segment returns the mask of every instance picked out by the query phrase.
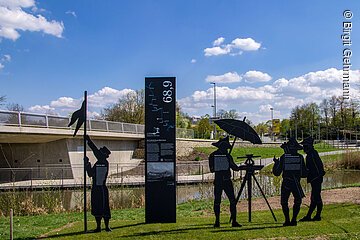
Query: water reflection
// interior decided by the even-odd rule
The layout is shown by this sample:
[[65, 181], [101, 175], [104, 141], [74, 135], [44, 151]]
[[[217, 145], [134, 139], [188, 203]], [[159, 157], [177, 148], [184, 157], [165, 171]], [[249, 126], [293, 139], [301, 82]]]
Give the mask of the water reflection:
[[[12, 192], [3, 192], [0, 196], [0, 211], [6, 213], [10, 207], [16, 204], [22, 206], [31, 199], [32, 205], [36, 207], [48, 209], [52, 208], [57, 209], [59, 204], [64, 210], [80, 210], [82, 206], [83, 193], [82, 190], [63, 190], [47, 191]], [[110, 187], [110, 205], [112, 209], [118, 209], [144, 206], [145, 200], [143, 187], [137, 188], [118, 188]], [[182, 203], [190, 200], [213, 199], [213, 183], [206, 183], [204, 184], [199, 184], [180, 186], [177, 187], [177, 203]], [[326, 174], [324, 178], [323, 188], [333, 188], [356, 183], [360, 183], [360, 171], [334, 171]], [[262, 188], [266, 196], [272, 196], [280, 193], [281, 177], [277, 177], [264, 175], [255, 175]], [[260, 197], [261, 193], [255, 183], [253, 183], [253, 197]], [[306, 193], [311, 190], [310, 185], [306, 183], [306, 179], [302, 179], [301, 183]], [[235, 181], [234, 186], [236, 193], [239, 191], [241, 181]], [[246, 188], [241, 197], [242, 198], [247, 198]], [[88, 199], [90, 199], [90, 191], [88, 191]]]

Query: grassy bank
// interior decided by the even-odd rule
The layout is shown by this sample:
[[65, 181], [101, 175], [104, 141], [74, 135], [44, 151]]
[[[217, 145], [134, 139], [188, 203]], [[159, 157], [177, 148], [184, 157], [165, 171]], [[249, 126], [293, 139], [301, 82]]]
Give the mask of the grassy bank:
[[[225, 201], [222, 218], [222, 227], [217, 229], [213, 229], [212, 225], [214, 218], [212, 214], [212, 201], [197, 201], [178, 205], [178, 218], [176, 224], [144, 224], [144, 209], [134, 209], [113, 211], [113, 217], [111, 221], [113, 232], [109, 233], [106, 232], [83, 234], [82, 214], [78, 213], [21, 217], [15, 217], [15, 237], [21, 239], [31, 239], [51, 231], [52, 229], [63, 228], [48, 234], [48, 238], [71, 239], [183, 239], [237, 239], [260, 238], [301, 238], [305, 239], [319, 237], [324, 237], [334, 239], [354, 239], [360, 237], [360, 205], [350, 204], [342, 204], [328, 205], [324, 207], [323, 221], [319, 222], [299, 223], [297, 227], [282, 227], [283, 218], [281, 210], [274, 210], [279, 222], [274, 222], [269, 211], [263, 211], [253, 212], [252, 224], [247, 222], [247, 213], [243, 212], [239, 213], [239, 221], [245, 226], [235, 229], [230, 227], [228, 222], [229, 216], [227, 207], [229, 203]], [[7, 219], [0, 218], [0, 238], [4, 239], [8, 238]], [[89, 229], [95, 228], [95, 223], [93, 217], [89, 215]], [[305, 211], [303, 208], [300, 215], [304, 215]]]
[[[349, 152], [338, 154], [337, 154], [322, 156], [321, 157], [322, 160], [326, 171], [340, 170], [345, 169], [360, 170], [360, 151], [355, 151], [357, 152]], [[264, 173], [268, 173], [270, 174], [272, 170], [273, 164], [267, 166], [261, 170]]]

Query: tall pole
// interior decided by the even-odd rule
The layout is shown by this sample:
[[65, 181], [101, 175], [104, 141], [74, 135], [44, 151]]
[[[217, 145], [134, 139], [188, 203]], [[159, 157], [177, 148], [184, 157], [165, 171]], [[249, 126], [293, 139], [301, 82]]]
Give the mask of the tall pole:
[[298, 136], [297, 123], [298, 120], [297, 113], [295, 115], [295, 139], [298, 140]]
[[87, 233], [87, 206], [86, 187], [86, 166], [85, 162], [86, 156], [86, 140], [87, 122], [87, 91], [85, 91], [84, 94], [84, 101], [85, 105], [84, 114], [84, 134], [83, 138], [84, 158], [84, 190], [83, 188], [84, 194], [84, 232]]
[[[213, 84], [214, 92], [213, 90], [214, 94], [214, 99], [213, 106], [212, 106], [214, 109], [213, 116], [215, 121], [216, 117], [216, 83], [214, 82], [210, 83]], [[216, 126], [214, 123], [214, 138], [216, 138]]]
[[270, 108], [271, 112], [271, 138], [274, 143], [273, 125], [273, 108], [272, 107]]
[[13, 240], [13, 209], [10, 209], [10, 240]]

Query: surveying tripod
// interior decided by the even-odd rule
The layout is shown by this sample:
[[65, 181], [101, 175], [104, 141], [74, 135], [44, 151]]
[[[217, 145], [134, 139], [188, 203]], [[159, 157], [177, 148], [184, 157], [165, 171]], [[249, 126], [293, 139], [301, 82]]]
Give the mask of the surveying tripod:
[[238, 157], [239, 158], [246, 158], [244, 165], [240, 165], [240, 170], [244, 170], [247, 172], [246, 173], [242, 182], [241, 185], [240, 189], [236, 198], [236, 204], [237, 204], [243, 191], [246, 184], [247, 182], [248, 198], [248, 221], [251, 222], [251, 208], [252, 188], [252, 178], [251, 180], [252, 176], [268, 206], [275, 221], [277, 221], [277, 220], [267, 199], [257, 179], [254, 174], [255, 170], [260, 170], [265, 166], [261, 165], [255, 165], [254, 161], [253, 160], [254, 157], [261, 157], [259, 156], [253, 156], [253, 154], [247, 154], [246, 156]]

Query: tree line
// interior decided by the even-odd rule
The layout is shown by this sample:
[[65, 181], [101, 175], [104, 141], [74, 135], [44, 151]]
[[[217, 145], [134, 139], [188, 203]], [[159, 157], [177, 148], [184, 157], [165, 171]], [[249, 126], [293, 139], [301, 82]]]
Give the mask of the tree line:
[[[281, 138], [296, 137], [299, 139], [311, 136], [317, 139], [344, 139], [348, 135], [353, 134], [360, 131], [360, 126], [359, 103], [352, 100], [346, 100], [341, 97], [333, 96], [324, 100], [319, 104], [314, 102], [296, 106], [291, 111], [289, 118], [282, 119], [280, 125], [280, 132], [276, 136]], [[144, 90], [139, 90], [134, 92], [130, 92], [116, 103], [104, 109], [101, 114], [101, 118], [105, 120], [144, 124], [145, 120]], [[214, 126], [211, 120], [211, 116], [207, 114], [195, 120], [187, 114], [183, 112], [178, 104], [176, 104], [176, 123], [177, 127], [182, 128], [193, 129], [196, 138], [210, 138], [211, 132], [214, 131]], [[271, 120], [254, 125], [247, 119], [248, 124], [252, 125], [259, 135], [272, 135], [272, 124]], [[237, 111], [233, 109], [228, 111], [221, 109], [215, 114], [219, 118], [226, 118], [239, 119], [240, 117]], [[218, 136], [222, 134], [222, 130], [217, 127], [216, 130]]]
[[[352, 100], [347, 100], [340, 97], [333, 96], [329, 98], [323, 99], [321, 103], [319, 104], [313, 102], [297, 106], [291, 110], [290, 117], [281, 121], [279, 137], [285, 138], [288, 137], [304, 138], [310, 136], [316, 139], [326, 139], [333, 140], [335, 139], [356, 138], [356, 133], [360, 131], [359, 103]], [[271, 134], [271, 121], [258, 124], [255, 128], [259, 134]]]
[[[359, 102], [344, 99], [341, 97], [334, 96], [322, 100], [320, 104], [314, 102], [296, 106], [291, 111], [289, 118], [282, 119], [280, 125], [280, 133], [275, 134], [281, 138], [295, 137], [299, 139], [311, 136], [317, 139], [340, 139], [349, 138], [351, 134], [353, 136], [360, 131], [360, 127]], [[118, 99], [116, 103], [104, 108], [101, 113], [99, 118], [105, 120], [141, 124], [145, 124], [145, 90], [141, 90], [133, 91]], [[176, 124], [177, 128], [193, 129], [196, 138], [210, 138], [212, 131], [216, 130], [218, 136], [222, 135], [222, 130], [212, 124], [212, 118], [207, 114], [195, 119], [182, 111], [178, 103], [176, 103]], [[271, 120], [254, 125], [247, 119], [247, 123], [253, 126], [259, 135], [272, 135], [272, 124]], [[217, 118], [224, 118], [239, 119], [240, 117], [237, 111], [233, 109], [228, 111], [221, 109], [216, 113]], [[8, 110], [17, 111], [23, 111], [24, 108], [18, 104], [10, 103], [6, 106]], [[0, 96], [0, 105], [5, 105], [6, 100], [6, 96]]]

